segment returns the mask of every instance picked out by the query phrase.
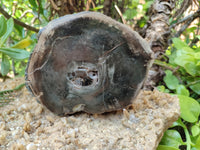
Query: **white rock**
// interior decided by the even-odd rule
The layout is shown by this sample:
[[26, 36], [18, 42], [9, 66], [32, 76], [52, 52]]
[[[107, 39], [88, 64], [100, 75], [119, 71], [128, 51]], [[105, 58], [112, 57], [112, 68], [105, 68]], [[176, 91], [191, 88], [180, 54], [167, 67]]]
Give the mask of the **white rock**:
[[37, 146], [33, 143], [31, 143], [27, 145], [26, 148], [28, 150], [37, 150]]

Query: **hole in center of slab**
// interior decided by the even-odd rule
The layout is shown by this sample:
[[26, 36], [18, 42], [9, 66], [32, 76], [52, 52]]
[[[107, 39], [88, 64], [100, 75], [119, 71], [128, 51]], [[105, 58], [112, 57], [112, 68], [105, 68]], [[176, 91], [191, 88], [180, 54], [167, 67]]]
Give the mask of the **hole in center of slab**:
[[90, 70], [89, 68], [85, 67], [81, 67], [83, 66], [79, 67], [74, 71], [70, 73], [68, 73], [68, 78], [74, 85], [79, 86], [84, 86], [82, 87], [94, 85], [98, 83], [98, 71], [94, 70]]

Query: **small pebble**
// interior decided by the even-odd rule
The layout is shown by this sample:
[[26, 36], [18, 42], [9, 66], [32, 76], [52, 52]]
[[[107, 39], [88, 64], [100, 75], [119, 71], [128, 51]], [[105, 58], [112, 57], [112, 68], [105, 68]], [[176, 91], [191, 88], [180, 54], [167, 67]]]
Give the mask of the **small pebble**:
[[27, 132], [31, 130], [31, 126], [30, 123], [26, 122], [24, 125], [23, 129], [25, 129], [23, 130]]
[[18, 143], [14, 143], [11, 147], [10, 150], [26, 150], [26, 149], [23, 144]]
[[25, 116], [25, 118], [26, 122], [30, 123], [32, 120], [32, 116], [30, 112], [27, 112]]
[[33, 143], [31, 143], [27, 145], [26, 148], [28, 150], [37, 150], [37, 146]]

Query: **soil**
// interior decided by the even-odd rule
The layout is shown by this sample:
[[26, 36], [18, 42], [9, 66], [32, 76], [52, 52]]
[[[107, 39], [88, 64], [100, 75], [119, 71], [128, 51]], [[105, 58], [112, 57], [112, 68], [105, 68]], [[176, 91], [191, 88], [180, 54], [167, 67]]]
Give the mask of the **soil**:
[[[37, 100], [24, 88], [14, 94], [14, 100], [7, 105], [0, 108], [0, 149], [23, 150], [53, 150], [57, 149], [62, 150], [103, 150], [120, 149], [127, 150], [131, 149], [140, 150], [152, 150], [156, 148], [162, 137], [165, 130], [176, 120], [177, 120], [180, 114], [179, 109], [179, 102], [177, 97], [173, 97], [168, 94], [161, 93], [157, 91], [141, 91], [137, 99], [134, 101], [132, 106], [124, 110], [98, 115], [92, 115], [85, 113], [81, 113], [64, 117], [59, 117], [52, 113], [36, 101]], [[18, 85], [25, 82], [23, 78], [17, 78], [13, 79], [10, 79], [5, 82], [0, 82], [0, 91], [7, 89], [13, 89]]]

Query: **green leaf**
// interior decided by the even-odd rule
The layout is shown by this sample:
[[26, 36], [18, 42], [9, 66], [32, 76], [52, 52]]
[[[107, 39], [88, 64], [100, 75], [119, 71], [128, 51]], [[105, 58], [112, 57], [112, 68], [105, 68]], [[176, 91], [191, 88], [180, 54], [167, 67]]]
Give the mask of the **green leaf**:
[[184, 48], [180, 50], [177, 50], [176, 52], [176, 56], [175, 54], [174, 63], [175, 63], [180, 66], [185, 67], [183, 68], [187, 71], [186, 72], [193, 76], [197, 76], [200, 75], [200, 66], [198, 66], [199, 56], [199, 54], [194, 52], [192, 49]]
[[198, 28], [196, 27], [191, 27], [186, 29], [187, 33], [195, 32], [194, 31]]
[[187, 63], [186, 63], [184, 67], [189, 74], [193, 76], [197, 76], [199, 72], [198, 72], [200, 68], [200, 67], [195, 64], [197, 63], [191, 62]]
[[175, 63], [183, 67], [184, 67], [184, 65], [190, 62], [195, 62], [194, 54], [191, 53], [193, 52], [189, 52], [182, 50], [177, 50], [176, 55], [176, 57], [174, 61]]
[[133, 17], [137, 15], [137, 13], [136, 9], [127, 9], [124, 14], [125, 19], [133, 19]]
[[176, 88], [176, 93], [180, 95], [182, 95], [189, 96], [190, 93], [189, 92], [184, 85], [178, 85]]
[[200, 104], [195, 100], [193, 98], [181, 95], [178, 95], [179, 101], [180, 101], [181, 117], [182, 118], [186, 121], [192, 123], [196, 122], [198, 119], [200, 112]]
[[14, 26], [17, 31], [19, 32], [19, 37], [20, 35], [23, 39], [25, 31], [23, 27], [19, 25], [15, 24]]
[[166, 75], [163, 80], [164, 80], [164, 81], [169, 89], [173, 90], [177, 88], [176, 87], [179, 85], [179, 81], [176, 77], [176, 76], [173, 75], [172, 72], [173, 71], [167, 70], [165, 72]]
[[20, 41], [16, 44], [13, 46], [12, 47], [12, 48], [16, 48], [21, 49], [28, 47], [32, 42], [32, 40], [28, 38], [26, 39], [24, 39]]
[[200, 83], [196, 83], [196, 84], [189, 86], [194, 92], [200, 95]]
[[200, 148], [200, 137], [199, 135], [196, 141], [196, 143], [194, 147], [198, 149], [199, 150]]
[[7, 19], [7, 25], [6, 23], [7, 29], [4, 35], [1, 37], [0, 42], [0, 47], [2, 47], [2, 46], [5, 42], [13, 30], [14, 24], [14, 22], [12, 18], [11, 17], [8, 21]]
[[178, 49], [179, 50], [180, 50], [187, 47], [187, 48], [191, 49], [187, 44], [180, 39], [178, 38], [173, 38], [172, 40], [174, 44], [174, 47]]
[[158, 91], [166, 93], [170, 93], [169, 89], [166, 89], [165, 86], [161, 85], [162, 86], [157, 86]]
[[192, 78], [194, 77], [187, 79], [187, 83], [191, 86], [188, 86], [196, 93], [200, 95], [200, 78]]
[[191, 131], [193, 136], [197, 136], [200, 132], [200, 127], [198, 125], [194, 125], [191, 127]]
[[200, 40], [200, 35], [195, 36]]
[[3, 36], [7, 29], [6, 25], [6, 21], [4, 16], [0, 16], [0, 37]]
[[161, 85], [162, 86], [157, 86], [158, 91], [163, 92], [165, 91], [165, 86]]
[[159, 145], [157, 148], [157, 150], [180, 150], [177, 148], [164, 145]]
[[200, 61], [200, 52], [196, 52], [194, 55], [195, 59], [199, 59]]
[[171, 51], [170, 50], [166, 50], [165, 54], [168, 56], [171, 55]]
[[171, 127], [181, 126], [181, 127], [185, 128], [185, 126], [180, 117], [177, 121], [175, 121]]
[[178, 131], [174, 130], [167, 130], [164, 134], [164, 135], [161, 142], [160, 143], [161, 145], [165, 145], [177, 148], [179, 148], [179, 146], [183, 144], [182, 138], [181, 137]]
[[9, 60], [5, 54], [2, 54], [2, 58], [1, 67], [1, 73], [4, 77], [5, 76], [8, 74], [10, 68], [10, 64]]
[[200, 66], [200, 58], [197, 62], [196, 66]]
[[0, 48], [0, 52], [4, 53], [5, 54], [6, 54], [12, 58], [20, 60], [20, 59], [24, 59], [29, 57], [30, 54], [31, 53], [22, 49], [10, 48]]
[[132, 0], [134, 1], [130, 2], [128, 6], [131, 8], [136, 8], [138, 6], [139, 0]]
[[143, 8], [146, 12], [147, 10], [151, 5], [153, 2], [153, 0], [149, 0], [144, 3], [146, 4], [143, 4]]
[[95, 11], [101, 9], [105, 8], [104, 7], [103, 5], [99, 5], [94, 8], [90, 8], [91, 11]]
[[43, 0], [37, 0], [40, 2], [38, 3], [42, 5], [39, 6], [40, 12], [44, 17], [44, 8], [43, 10], [44, 6], [43, 4], [45, 4], [41, 1]]
[[37, 8], [38, 7], [36, 3], [36, 0], [29, 0], [29, 2], [32, 6], [33, 8]]

